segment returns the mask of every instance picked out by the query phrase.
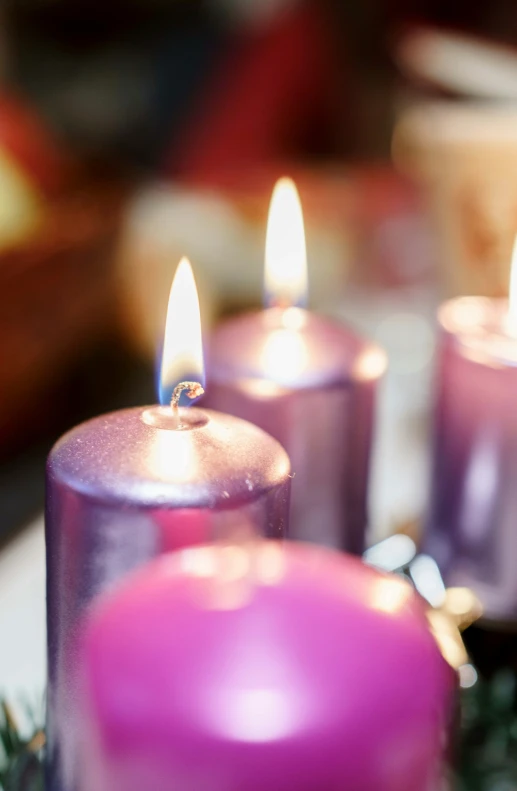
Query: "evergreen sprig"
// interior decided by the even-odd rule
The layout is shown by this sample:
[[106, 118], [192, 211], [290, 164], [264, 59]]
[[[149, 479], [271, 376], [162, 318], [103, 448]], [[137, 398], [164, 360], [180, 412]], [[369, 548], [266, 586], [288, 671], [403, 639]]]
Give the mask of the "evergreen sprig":
[[[463, 690], [461, 694], [461, 727], [458, 742], [457, 753], [456, 777], [452, 785], [452, 791], [515, 791], [517, 787], [517, 677], [511, 670], [502, 670], [490, 680], [479, 679], [473, 687]], [[22, 738], [9, 706], [4, 702], [0, 702], [0, 749], [3, 753], [0, 757], [0, 791], [44, 791], [43, 775], [44, 731], [32, 720], [34, 727], [32, 735], [27, 738]]]
[[29, 737], [23, 738], [10, 706], [3, 700], [0, 704], [0, 791], [43, 791], [44, 787], [42, 763], [45, 740], [44, 730], [38, 727], [29, 709], [27, 709], [32, 727], [32, 732]]
[[517, 677], [510, 669], [500, 670], [491, 680], [479, 679], [473, 687], [462, 691], [461, 712], [461, 730], [458, 748], [458, 779], [454, 791], [515, 791], [517, 787]]

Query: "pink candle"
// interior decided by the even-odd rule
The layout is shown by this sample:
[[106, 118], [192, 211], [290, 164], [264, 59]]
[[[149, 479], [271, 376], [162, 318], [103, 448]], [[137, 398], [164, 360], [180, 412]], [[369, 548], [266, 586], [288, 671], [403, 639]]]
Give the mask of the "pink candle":
[[354, 558], [322, 548], [265, 541], [251, 549], [241, 546], [206, 546], [181, 551], [154, 561], [95, 605], [82, 636], [81, 791], [330, 791], [436, 791], [440, 786], [446, 740], [455, 695], [456, 675], [451, 667], [464, 661], [460, 635], [442, 614], [429, 610], [405, 580], [375, 571]]
[[387, 365], [383, 350], [359, 337], [347, 327], [301, 309], [307, 293], [304, 231], [300, 203], [294, 184], [283, 178], [276, 186], [271, 205], [266, 246], [266, 292], [269, 309], [229, 320], [217, 329], [211, 341], [207, 374], [209, 385], [206, 402], [209, 406], [246, 419], [261, 427], [277, 439], [288, 452], [294, 472], [289, 532], [290, 538], [316, 542], [360, 554], [364, 548], [367, 517], [367, 490], [375, 395], [378, 382]]

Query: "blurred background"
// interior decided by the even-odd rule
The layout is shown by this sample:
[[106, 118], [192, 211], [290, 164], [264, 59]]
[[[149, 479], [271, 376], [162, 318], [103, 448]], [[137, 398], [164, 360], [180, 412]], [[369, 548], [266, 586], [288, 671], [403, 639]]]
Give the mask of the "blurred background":
[[[512, 239], [517, 221], [517, 186], [508, 180], [507, 157], [517, 158], [513, 110], [517, 92], [517, 6], [508, 0], [480, 4], [434, 0], [175, 0], [3, 0], [0, 13], [0, 537], [4, 541], [40, 513], [43, 506], [43, 461], [57, 436], [82, 419], [113, 408], [154, 401], [154, 369], [172, 274], [182, 253], [190, 256], [196, 271], [206, 332], [223, 315], [260, 304], [266, 218], [270, 192], [279, 175], [292, 175], [299, 188], [305, 213], [310, 274], [310, 307], [344, 319], [384, 345], [390, 356], [390, 369], [379, 405], [378, 437], [373, 472], [370, 533], [373, 540], [396, 529], [409, 529], [424, 508], [427, 483], [426, 425], [438, 300], [458, 292], [505, 294]], [[501, 166], [501, 138], [509, 149]]]

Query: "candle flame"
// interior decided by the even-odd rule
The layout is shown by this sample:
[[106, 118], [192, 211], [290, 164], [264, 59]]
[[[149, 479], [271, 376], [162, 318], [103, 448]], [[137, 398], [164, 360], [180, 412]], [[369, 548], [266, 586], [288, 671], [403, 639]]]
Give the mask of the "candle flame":
[[168, 305], [163, 349], [161, 365], [159, 391], [160, 403], [165, 404], [170, 403], [173, 390], [181, 382], [188, 380], [204, 383], [204, 371], [200, 311], [197, 290], [191, 265], [187, 258], [182, 258], [177, 268], [171, 288]]
[[513, 336], [517, 337], [517, 235], [514, 241], [512, 256], [510, 274], [507, 322], [507, 331]]
[[265, 302], [270, 306], [278, 305], [285, 306], [303, 306], [307, 301], [308, 284], [305, 235], [302, 208], [297, 188], [292, 180], [284, 177], [277, 182], [273, 191], [270, 205], [266, 237], [265, 260]]

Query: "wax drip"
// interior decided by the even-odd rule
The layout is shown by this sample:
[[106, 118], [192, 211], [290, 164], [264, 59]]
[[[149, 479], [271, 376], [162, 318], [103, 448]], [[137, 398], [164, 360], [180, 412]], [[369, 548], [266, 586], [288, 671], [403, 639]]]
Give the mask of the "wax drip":
[[178, 412], [179, 401], [182, 391], [187, 390], [186, 395], [191, 399], [197, 398], [204, 394], [204, 389], [200, 383], [192, 381], [185, 381], [178, 384], [175, 388], [173, 392], [170, 405], [174, 415]]

